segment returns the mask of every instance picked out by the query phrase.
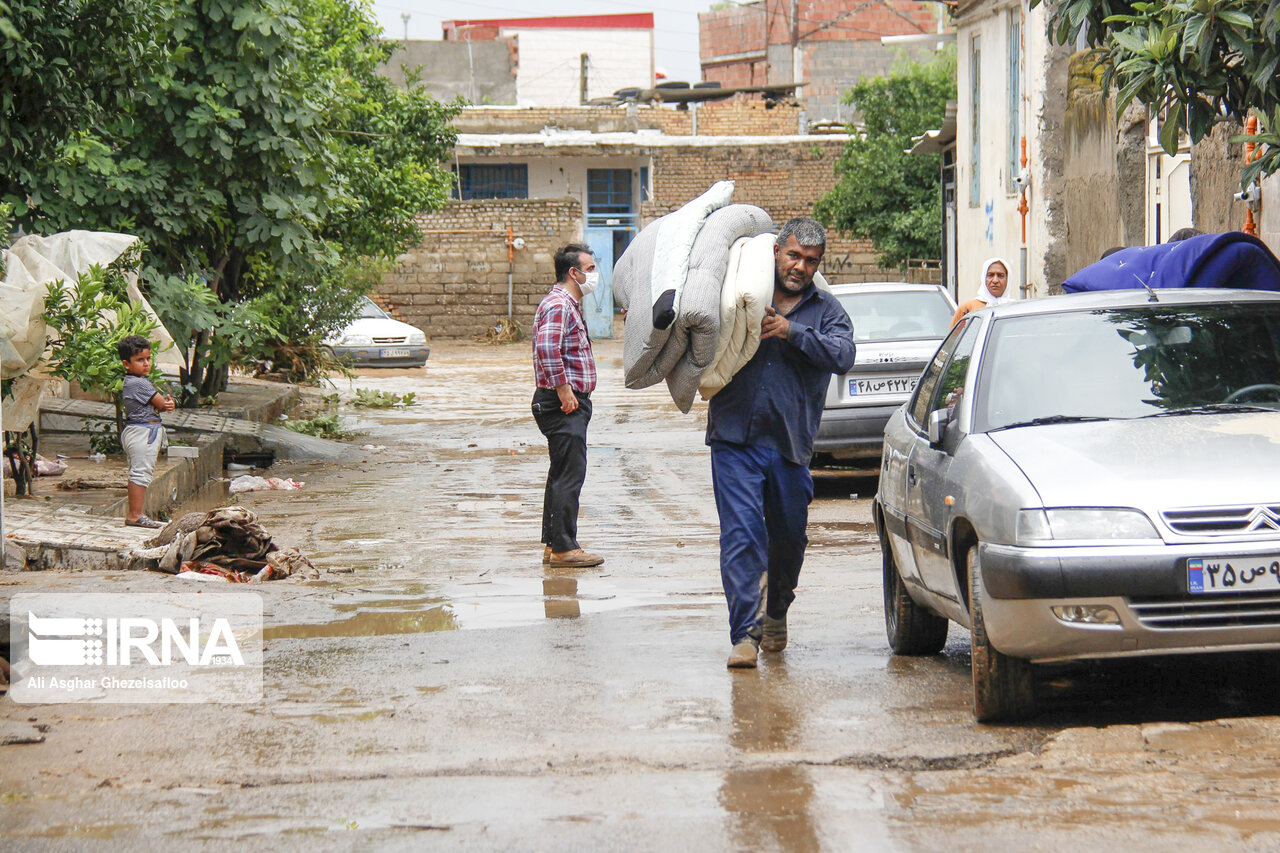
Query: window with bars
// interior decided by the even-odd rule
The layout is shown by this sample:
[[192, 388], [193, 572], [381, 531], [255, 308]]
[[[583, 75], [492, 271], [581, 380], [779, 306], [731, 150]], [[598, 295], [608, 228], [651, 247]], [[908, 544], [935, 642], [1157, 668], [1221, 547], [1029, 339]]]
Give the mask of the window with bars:
[[457, 168], [458, 181], [457, 190], [457, 198], [461, 200], [500, 199], [528, 199], [528, 165], [520, 163], [506, 164], [460, 164]]
[[626, 215], [632, 213], [632, 173], [630, 169], [587, 169], [587, 203], [588, 213], [594, 215]]

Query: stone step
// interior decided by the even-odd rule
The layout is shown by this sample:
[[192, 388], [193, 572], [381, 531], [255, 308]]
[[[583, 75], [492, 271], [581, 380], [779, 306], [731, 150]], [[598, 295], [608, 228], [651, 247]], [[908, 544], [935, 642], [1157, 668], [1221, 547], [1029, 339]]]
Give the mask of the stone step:
[[[160, 416], [167, 429], [203, 433], [219, 433], [229, 437], [234, 448], [243, 450], [246, 443], [258, 449], [272, 451], [278, 459], [294, 461], [337, 460], [350, 454], [350, 446], [330, 440], [295, 432], [284, 427], [204, 411], [180, 409]], [[111, 404], [85, 400], [46, 398], [40, 403], [40, 427], [42, 431], [81, 431], [83, 419], [114, 420], [116, 412]]]

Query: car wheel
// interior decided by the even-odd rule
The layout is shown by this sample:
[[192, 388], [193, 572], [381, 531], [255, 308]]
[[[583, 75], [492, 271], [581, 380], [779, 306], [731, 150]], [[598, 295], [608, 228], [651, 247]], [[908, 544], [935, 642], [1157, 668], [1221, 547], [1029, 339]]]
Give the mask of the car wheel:
[[930, 655], [938, 653], [945, 644], [948, 631], [948, 620], [929, 611], [912, 600], [901, 577], [888, 539], [882, 535], [881, 541], [883, 572], [884, 608], [887, 637], [893, 653], [903, 655]]
[[1014, 721], [1030, 715], [1034, 709], [1034, 698], [1032, 681], [1032, 667], [1029, 661], [1005, 655], [992, 647], [987, 636], [980, 594], [982, 587], [979, 547], [975, 544], [967, 553], [971, 618], [971, 663], [974, 694], [974, 715], [979, 722]]

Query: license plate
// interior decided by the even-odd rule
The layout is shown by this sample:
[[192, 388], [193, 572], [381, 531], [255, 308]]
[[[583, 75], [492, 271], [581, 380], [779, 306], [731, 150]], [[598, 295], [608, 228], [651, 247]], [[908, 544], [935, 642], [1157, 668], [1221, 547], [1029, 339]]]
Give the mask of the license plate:
[[915, 388], [918, 380], [917, 374], [908, 376], [891, 376], [866, 379], [848, 378], [848, 393], [849, 397], [858, 396], [911, 393]]
[[411, 351], [407, 348], [388, 348], [380, 350], [380, 356], [383, 358], [398, 358], [409, 357]]
[[1280, 556], [1268, 557], [1233, 558], [1229, 560], [1205, 558], [1187, 560], [1188, 591], [1194, 594], [1268, 592], [1280, 591]]

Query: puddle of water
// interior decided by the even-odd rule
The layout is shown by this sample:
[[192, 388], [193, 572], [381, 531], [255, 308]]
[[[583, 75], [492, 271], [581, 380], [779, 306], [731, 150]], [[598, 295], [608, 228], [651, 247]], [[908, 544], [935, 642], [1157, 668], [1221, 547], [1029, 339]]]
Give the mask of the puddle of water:
[[326, 724], [333, 724], [353, 722], [363, 722], [392, 716], [394, 712], [390, 709], [380, 709], [360, 713], [339, 715], [327, 714], [311, 714], [308, 718], [314, 722]]
[[440, 605], [428, 610], [408, 611], [362, 610], [347, 619], [326, 623], [271, 626], [263, 628], [263, 640], [395, 635], [455, 630], [459, 627], [453, 615], [446, 606]]
[[[545, 577], [514, 578], [497, 581], [478, 581], [433, 590], [431, 595], [390, 595], [383, 589], [366, 590], [370, 594], [331, 605], [332, 612], [351, 615], [333, 621], [307, 624], [270, 625], [263, 629], [263, 640], [396, 635], [467, 629], [515, 627], [552, 619], [576, 618], [585, 615], [643, 606], [671, 609], [696, 609], [723, 602], [717, 594], [705, 593], [706, 603], [689, 602], [687, 594], [658, 591], [628, 591], [602, 578], [583, 578], [553, 575]], [[431, 588], [425, 585], [416, 585], [404, 591], [421, 592]]]
[[76, 824], [46, 825], [37, 830], [22, 832], [16, 834], [28, 837], [63, 838], [80, 838], [100, 840], [110, 840], [123, 833], [132, 831], [136, 832], [138, 827], [128, 824], [112, 823], [114, 824], [90, 824], [84, 825]]

